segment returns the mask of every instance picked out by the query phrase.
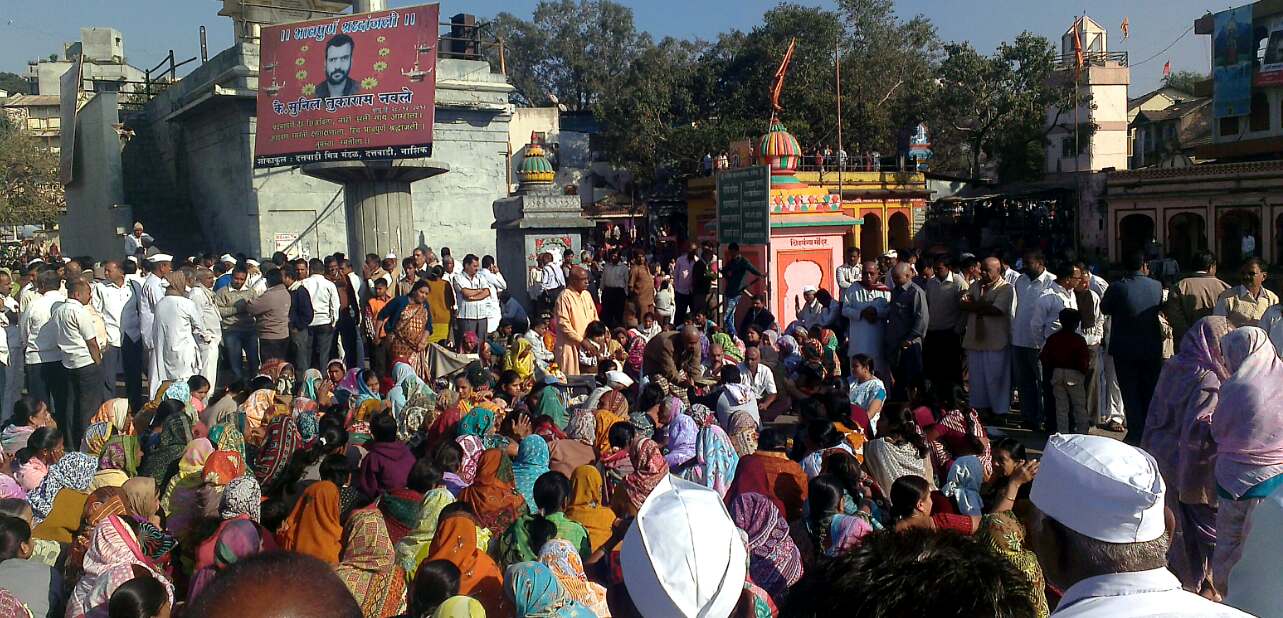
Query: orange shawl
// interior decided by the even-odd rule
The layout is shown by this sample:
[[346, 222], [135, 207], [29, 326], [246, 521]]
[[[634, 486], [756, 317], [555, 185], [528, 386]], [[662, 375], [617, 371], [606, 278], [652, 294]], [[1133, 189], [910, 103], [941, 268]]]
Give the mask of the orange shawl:
[[332, 565], [339, 565], [343, 528], [340, 522], [339, 490], [333, 482], [320, 481], [308, 486], [278, 532], [278, 540], [283, 550], [298, 552], [315, 557]]
[[481, 455], [473, 483], [459, 493], [458, 500], [471, 506], [479, 523], [497, 536], [501, 534], [519, 517], [526, 512], [524, 500], [512, 482], [501, 480], [499, 476], [504, 457], [503, 452], [497, 449], [488, 449]]
[[582, 465], [574, 470], [570, 480], [572, 489], [570, 503], [565, 512], [566, 517], [583, 525], [589, 535], [592, 551], [599, 550], [612, 535], [612, 527], [617, 518], [616, 513], [604, 504], [603, 477], [594, 465]]
[[456, 514], [440, 522], [424, 561], [445, 560], [458, 567], [460, 574], [458, 594], [471, 597], [479, 601], [485, 609], [488, 616], [510, 616], [512, 612], [506, 601], [503, 591], [503, 575], [495, 561], [477, 547], [477, 527], [471, 518], [463, 514]]
[[616, 414], [610, 410], [604, 409], [599, 409], [594, 413], [595, 419], [595, 440], [594, 444], [598, 457], [603, 457], [611, 453], [613, 450], [609, 442], [609, 432], [611, 427], [618, 422], [624, 422], [629, 421], [627, 417]]

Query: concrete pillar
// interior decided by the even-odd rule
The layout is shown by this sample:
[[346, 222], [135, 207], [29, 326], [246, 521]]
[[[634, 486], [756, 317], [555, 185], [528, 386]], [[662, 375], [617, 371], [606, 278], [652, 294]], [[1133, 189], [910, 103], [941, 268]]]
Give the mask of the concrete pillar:
[[362, 13], [379, 11], [387, 9], [387, 0], [354, 0], [353, 5], [353, 13]]
[[369, 253], [376, 253], [381, 257], [390, 251], [401, 257], [409, 255], [416, 244], [417, 236], [414, 225], [410, 182], [393, 180], [392, 181], [352, 182], [345, 184], [345, 196], [349, 251], [351, 256], [363, 256]]
[[316, 163], [303, 166], [302, 170], [304, 174], [344, 185], [349, 255], [351, 259], [362, 259], [365, 254], [372, 253], [382, 256], [391, 251], [401, 258], [410, 254], [417, 245], [417, 233], [414, 223], [411, 183], [446, 172], [450, 169], [447, 163], [428, 159], [402, 159], [355, 162]]

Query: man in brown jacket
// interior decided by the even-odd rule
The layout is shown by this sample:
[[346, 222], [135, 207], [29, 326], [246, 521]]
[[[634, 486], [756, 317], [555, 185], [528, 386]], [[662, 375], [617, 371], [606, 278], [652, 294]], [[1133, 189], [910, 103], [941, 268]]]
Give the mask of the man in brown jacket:
[[255, 318], [260, 341], [259, 350], [263, 361], [276, 358], [284, 359], [288, 358], [289, 340], [288, 322], [291, 304], [291, 296], [282, 279], [282, 269], [276, 269], [268, 272], [265, 277], [268, 288], [264, 293], [246, 303], [246, 312]]
[[1166, 317], [1173, 331], [1173, 342], [1177, 349], [1185, 333], [1198, 319], [1211, 315], [1220, 295], [1228, 289], [1229, 285], [1216, 277], [1217, 265], [1215, 257], [1209, 252], [1200, 252], [1194, 256], [1196, 273], [1183, 279], [1170, 289], [1165, 308]]

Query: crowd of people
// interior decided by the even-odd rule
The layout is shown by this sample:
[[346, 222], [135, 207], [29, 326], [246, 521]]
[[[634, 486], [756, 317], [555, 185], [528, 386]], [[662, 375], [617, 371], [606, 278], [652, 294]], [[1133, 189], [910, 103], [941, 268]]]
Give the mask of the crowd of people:
[[[795, 301], [796, 320], [781, 325], [760, 294], [762, 272], [737, 250], [690, 244], [680, 254], [607, 243], [596, 251], [541, 255], [527, 281], [531, 303], [518, 302], [493, 257], [418, 248], [408, 257], [369, 255], [356, 265], [340, 254], [314, 259], [165, 255], [137, 225], [121, 261], [44, 256], [0, 274], [6, 344], [1, 355], [5, 421], [0, 427], [0, 616], [126, 617], [268, 615], [393, 617], [865, 616], [1236, 615], [1276, 615], [1273, 523], [1283, 518], [1283, 411], [1268, 391], [1283, 372], [1271, 335], [1280, 313], [1256, 262], [1244, 266], [1242, 286], [1217, 288], [1214, 263], [1165, 292], [1136, 257], [1111, 285], [1079, 263], [1048, 263], [1035, 251], [1020, 257], [1017, 274], [1002, 257], [847, 254], [833, 281], [807, 288]], [[1016, 409], [1025, 426], [1052, 434], [1038, 459], [1002, 430]], [[1097, 425], [1128, 430], [1124, 441], [1090, 433]]]

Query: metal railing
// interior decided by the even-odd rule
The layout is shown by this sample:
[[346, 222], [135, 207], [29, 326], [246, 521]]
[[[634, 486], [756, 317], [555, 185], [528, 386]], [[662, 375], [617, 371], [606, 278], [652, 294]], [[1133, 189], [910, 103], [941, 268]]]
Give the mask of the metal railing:
[[[1083, 52], [1083, 66], [1109, 66], [1128, 67], [1128, 53], [1124, 51], [1116, 51], [1114, 52]], [[1058, 69], [1066, 69], [1073, 68], [1077, 62], [1077, 55], [1073, 53], [1058, 55], [1054, 61], [1054, 66]]]

